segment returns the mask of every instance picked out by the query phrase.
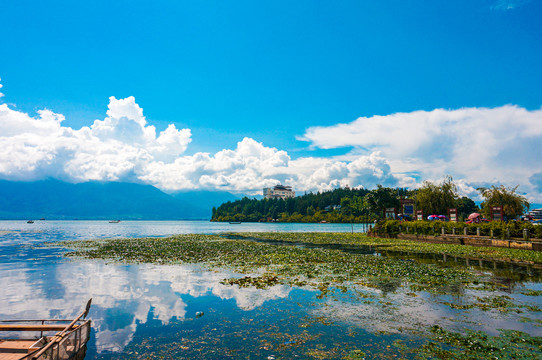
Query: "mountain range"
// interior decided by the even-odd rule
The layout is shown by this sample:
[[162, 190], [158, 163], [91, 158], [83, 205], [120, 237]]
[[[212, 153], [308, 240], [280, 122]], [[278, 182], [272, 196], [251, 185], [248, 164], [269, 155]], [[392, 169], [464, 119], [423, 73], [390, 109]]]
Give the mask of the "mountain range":
[[147, 220], [211, 219], [212, 206], [219, 206], [222, 202], [238, 200], [237, 196], [227, 192], [213, 191], [187, 191], [168, 194], [152, 186], [132, 183], [110, 182], [87, 182], [74, 184], [55, 180], [46, 180], [31, 182], [16, 182], [0, 180], [0, 219], [8, 220], [23, 219], [81, 219], [88, 220], [92, 219]]

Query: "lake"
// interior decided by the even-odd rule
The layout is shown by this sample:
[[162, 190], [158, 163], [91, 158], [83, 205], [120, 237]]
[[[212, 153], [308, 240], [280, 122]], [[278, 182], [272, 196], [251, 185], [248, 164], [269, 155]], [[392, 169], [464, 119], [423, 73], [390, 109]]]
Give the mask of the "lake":
[[[281, 232], [352, 232], [351, 224], [214, 223], [203, 221], [124, 221], [116, 224], [105, 221], [36, 221], [33, 225], [22, 221], [0, 221], [0, 276], [2, 283], [0, 295], [0, 319], [35, 318], [70, 318], [80, 313], [88, 298], [94, 298], [89, 316], [92, 320], [93, 332], [85, 359], [168, 358], [246, 358], [263, 359], [296, 358], [343, 358], [345, 353], [355, 359], [360, 349], [370, 358], [414, 357], [403, 350], [415, 348], [426, 340], [420, 329], [436, 325], [459, 331], [467, 328], [497, 335], [499, 329], [520, 330], [535, 336], [542, 336], [542, 326], [537, 308], [542, 306], [541, 296], [527, 296], [523, 290], [542, 291], [540, 270], [509, 264], [459, 264], [503, 284], [499, 290], [476, 292], [456, 288], [438, 295], [421, 292], [414, 295], [399, 284], [384, 284], [379, 288], [368, 288], [361, 285], [354, 291], [336, 292], [331, 296], [324, 296], [316, 289], [279, 285], [264, 289], [223, 285], [222, 280], [236, 275], [224, 270], [208, 271], [197, 265], [112, 264], [108, 262], [63, 258], [64, 249], [38, 246], [45, 242], [107, 238], [165, 236], [174, 234], [272, 231]], [[513, 301], [536, 309], [518, 312], [463, 309], [446, 305], [468, 303], [469, 297], [481, 296], [505, 296]], [[409, 255], [404, 260], [451, 266], [450, 259]], [[402, 258], [402, 254], [379, 252], [365, 255]], [[365, 232], [365, 226], [353, 224], [354, 232]]]

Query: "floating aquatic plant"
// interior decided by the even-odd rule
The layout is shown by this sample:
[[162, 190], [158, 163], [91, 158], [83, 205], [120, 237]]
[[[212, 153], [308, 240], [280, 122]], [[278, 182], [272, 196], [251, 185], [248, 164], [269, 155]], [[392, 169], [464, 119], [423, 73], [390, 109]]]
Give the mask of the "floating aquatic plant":
[[[446, 256], [468, 257], [486, 261], [504, 260], [536, 264], [539, 258], [530, 251], [511, 249], [479, 248], [454, 245], [421, 243], [403, 240], [369, 238], [361, 234], [294, 233], [241, 233], [222, 235], [181, 235], [164, 238], [119, 239], [65, 242], [61, 245], [72, 249], [66, 256], [103, 260], [120, 263], [178, 264], [183, 263], [201, 264], [209, 269], [226, 268], [236, 271], [240, 276], [222, 280], [222, 284], [234, 286], [264, 289], [280, 284], [295, 286], [309, 286], [319, 291], [316, 297], [322, 299], [329, 296], [337, 297], [344, 293], [358, 294], [358, 301], [384, 308], [393, 308], [395, 304], [383, 296], [375, 299], [374, 288], [384, 295], [403, 290], [409, 299], [420, 299], [422, 290], [437, 294], [443, 293], [463, 296], [465, 287], [479, 296], [470, 296], [471, 302], [439, 302], [458, 310], [477, 310], [507, 313], [522, 312], [540, 312], [540, 308], [533, 304], [517, 303], [512, 296], [499, 294], [487, 295], [487, 291], [500, 290], [500, 283], [492, 282], [483, 273], [474, 271], [466, 266], [448, 267], [436, 260]], [[540, 338], [517, 332], [503, 331], [499, 337], [493, 337], [481, 332], [454, 333], [433, 326], [431, 341], [416, 349], [409, 348], [403, 351], [419, 358], [457, 359], [502, 358], [530, 358], [540, 350]], [[308, 358], [364, 358], [364, 352], [355, 348], [320, 347], [313, 344], [314, 336], [301, 333], [295, 335], [279, 334], [270, 342], [272, 331], [268, 330], [258, 343], [264, 349], [286, 350], [302, 344], [308, 346], [304, 353]], [[186, 341], [176, 345], [178, 354], [190, 353], [197, 357], [197, 343]], [[540, 296], [539, 291], [526, 289], [520, 293], [527, 296]], [[312, 323], [304, 322], [299, 324], [300, 329], [311, 327]], [[523, 316], [524, 321], [539, 324], [534, 318]], [[236, 356], [235, 352], [223, 351], [223, 356]], [[153, 348], [157, 357], [165, 354], [159, 349]], [[428, 262], [424, 262], [420, 254], [429, 254]], [[321, 325], [331, 326], [326, 317]], [[401, 256], [394, 257], [393, 252], [404, 252]]]
[[[346, 283], [362, 283], [386, 292], [393, 292], [406, 284], [413, 291], [460, 292], [462, 286], [478, 287], [487, 283], [467, 269], [442, 267], [432, 263], [423, 263], [413, 260], [371, 255], [382, 249], [392, 249], [413, 252], [432, 252], [440, 254], [445, 251], [452, 255], [457, 252], [456, 245], [422, 244], [393, 239], [374, 239], [358, 234], [286, 233], [239, 233], [226, 236], [193, 234], [161, 238], [121, 239], [66, 242], [62, 244], [73, 249], [67, 256], [109, 260], [126, 263], [151, 263], [160, 264], [199, 263], [211, 268], [229, 268], [240, 273], [268, 272], [278, 274], [275, 282], [261, 278], [256, 281], [230, 281], [226, 283], [241, 285], [268, 286], [279, 283], [302, 286], [308, 285], [318, 288], [327, 283], [333, 287]], [[469, 248], [469, 253], [478, 252], [477, 256], [486, 258], [497, 251], [500, 259], [502, 249], [494, 249], [490, 252], [480, 248]], [[520, 255], [517, 260], [525, 260]], [[284, 244], [295, 246], [280, 246]]]
[[448, 331], [435, 324], [430, 330], [433, 335], [433, 340], [422, 346], [418, 353], [419, 358], [426, 359], [536, 359], [540, 359], [540, 355], [542, 351], [542, 338], [533, 336], [520, 331], [508, 330], [500, 330], [500, 336], [490, 336], [483, 332], [479, 331], [466, 330], [465, 333], [460, 333]]

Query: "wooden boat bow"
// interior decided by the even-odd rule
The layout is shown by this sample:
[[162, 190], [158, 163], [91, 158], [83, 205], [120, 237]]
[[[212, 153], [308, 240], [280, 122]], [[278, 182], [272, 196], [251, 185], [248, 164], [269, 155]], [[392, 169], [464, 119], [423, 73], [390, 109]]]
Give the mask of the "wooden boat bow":
[[[89, 299], [83, 312], [78, 315], [74, 320], [7, 320], [1, 321], [0, 327], [0, 331], [25, 332], [41, 332], [41, 339], [16, 339], [0, 340], [0, 360], [40, 360], [44, 359], [53, 360], [64, 360], [83, 359], [86, 351], [86, 344], [90, 335], [90, 320], [84, 320], [88, 314], [93, 299]], [[58, 331], [54, 336], [43, 336], [43, 332]], [[67, 322], [71, 322], [67, 325], [60, 324], [60, 322]], [[29, 322], [33, 322], [33, 324], [20, 324]], [[45, 322], [53, 322], [53, 324], [45, 324]]]

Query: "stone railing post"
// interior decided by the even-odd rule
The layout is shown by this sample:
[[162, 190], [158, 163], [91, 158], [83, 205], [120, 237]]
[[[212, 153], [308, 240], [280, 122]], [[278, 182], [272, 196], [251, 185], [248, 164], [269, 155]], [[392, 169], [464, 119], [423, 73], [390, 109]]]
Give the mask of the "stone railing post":
[[480, 236], [480, 227], [477, 227], [476, 231], [476, 235], [479, 236]]
[[468, 234], [468, 228], [466, 227], [464, 227], [464, 235], [467, 236]]
[[492, 229], [490, 229], [490, 237], [493, 238], [494, 238], [494, 230]]
[[530, 240], [529, 239], [529, 230], [527, 229], [523, 229], [523, 239], [526, 241]]
[[444, 236], [445, 234], [445, 227], [442, 227], [441, 230], [441, 235]]
[[454, 228], [456, 227], [452, 228], [452, 235], [456, 235], [456, 228]]

